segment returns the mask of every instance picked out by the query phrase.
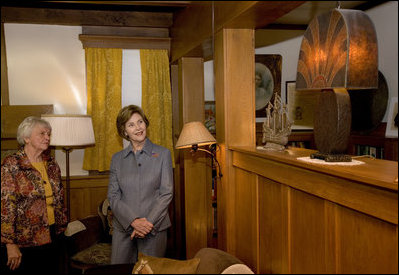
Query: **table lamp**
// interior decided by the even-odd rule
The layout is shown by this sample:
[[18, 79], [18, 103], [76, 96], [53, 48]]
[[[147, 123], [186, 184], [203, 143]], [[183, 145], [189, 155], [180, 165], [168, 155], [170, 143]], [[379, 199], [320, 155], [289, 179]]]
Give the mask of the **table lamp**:
[[332, 162], [351, 161], [351, 157], [345, 154], [349, 140], [351, 128], [351, 104], [348, 90], [373, 89], [378, 87], [378, 62], [377, 39], [374, 25], [366, 13], [358, 10], [350, 10], [337, 8], [313, 18], [304, 34], [300, 50], [297, 69], [296, 84], [296, 90], [312, 90], [319, 93], [319, 99], [314, 115], [314, 135], [316, 146], [319, 152], [311, 155], [310, 157]]

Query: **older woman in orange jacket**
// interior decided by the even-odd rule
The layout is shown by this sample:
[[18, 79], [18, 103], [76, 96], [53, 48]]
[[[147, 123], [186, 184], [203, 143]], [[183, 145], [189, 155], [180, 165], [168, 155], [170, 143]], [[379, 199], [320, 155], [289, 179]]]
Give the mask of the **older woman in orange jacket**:
[[27, 117], [18, 127], [17, 139], [22, 149], [12, 155], [6, 157], [1, 165], [1, 271], [3, 272], [34, 273], [36, 269], [38, 273], [50, 272], [54, 274], [58, 273], [56, 244], [58, 235], [64, 231], [67, 223], [66, 212], [64, 205], [64, 193], [61, 181], [61, 173], [58, 164], [48, 151], [50, 141], [51, 127], [47, 121], [34, 117]]

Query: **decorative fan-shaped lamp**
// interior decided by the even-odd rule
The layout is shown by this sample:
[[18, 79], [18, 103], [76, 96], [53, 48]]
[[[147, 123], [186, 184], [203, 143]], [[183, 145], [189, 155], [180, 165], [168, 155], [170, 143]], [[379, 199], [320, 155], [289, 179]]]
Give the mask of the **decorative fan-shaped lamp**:
[[348, 90], [371, 89], [378, 87], [378, 62], [377, 39], [374, 24], [364, 12], [357, 10], [347, 10], [337, 8], [316, 17], [311, 21], [305, 33], [302, 41], [297, 69], [296, 90], [313, 90], [320, 93], [314, 116], [314, 134], [316, 146], [319, 152], [312, 154], [310, 158], [318, 158], [327, 161], [351, 161], [351, 157], [344, 154], [347, 148], [351, 127], [351, 105]]

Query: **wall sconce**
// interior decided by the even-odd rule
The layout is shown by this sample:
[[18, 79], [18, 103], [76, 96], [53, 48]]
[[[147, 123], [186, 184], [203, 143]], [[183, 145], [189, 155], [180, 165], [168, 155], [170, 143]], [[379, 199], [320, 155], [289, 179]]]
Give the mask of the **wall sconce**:
[[[203, 151], [211, 155], [213, 161], [218, 165], [219, 171], [219, 177], [223, 177], [222, 176], [220, 165], [216, 157], [216, 140], [204, 125], [204, 124], [198, 121], [192, 121], [194, 122], [189, 122], [184, 125], [176, 144], [175, 148], [178, 149], [191, 148], [191, 152], [194, 153], [197, 151]], [[205, 146], [209, 144], [209, 150], [204, 149], [199, 146]]]
[[311, 155], [311, 158], [318, 158], [327, 161], [352, 161], [351, 157], [344, 154], [347, 148], [351, 129], [351, 104], [348, 90], [369, 89], [374, 89], [378, 87], [378, 62], [377, 39], [374, 25], [366, 13], [358, 10], [345, 10], [338, 8], [316, 17], [312, 20], [304, 34], [300, 50], [297, 70], [296, 85], [296, 90], [313, 90], [320, 93], [314, 117], [314, 135], [316, 146], [319, 152]]
[[49, 122], [52, 128], [52, 133], [50, 142], [50, 146], [61, 147], [66, 154], [66, 191], [67, 211], [68, 223], [70, 220], [70, 179], [69, 156], [70, 152], [74, 149], [87, 147], [95, 144], [95, 140], [91, 117], [87, 115], [66, 115], [44, 114], [40, 117]]

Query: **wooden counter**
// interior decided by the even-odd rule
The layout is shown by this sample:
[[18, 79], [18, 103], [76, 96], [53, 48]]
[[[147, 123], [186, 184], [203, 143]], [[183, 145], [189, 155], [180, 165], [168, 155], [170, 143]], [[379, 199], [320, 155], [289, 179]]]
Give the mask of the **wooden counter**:
[[283, 152], [274, 152], [243, 147], [229, 147], [232, 154], [232, 178], [235, 182], [230, 182], [234, 190], [234, 210], [227, 213], [234, 212], [234, 235], [228, 238], [234, 238], [235, 255], [249, 265], [258, 273], [398, 273], [398, 184], [394, 181], [398, 176], [398, 162], [366, 158], [357, 159], [365, 164], [346, 166], [313, 164], [297, 160], [298, 157], [309, 156], [312, 150], [297, 148], [290, 148]]
[[262, 149], [252, 149], [248, 147], [232, 147], [231, 150], [244, 153], [250, 155], [260, 157], [265, 159], [287, 164], [300, 168], [316, 171], [320, 173], [328, 174], [333, 176], [356, 181], [371, 185], [394, 190], [398, 190], [398, 183], [394, 181], [398, 178], [398, 162], [378, 159], [372, 159], [367, 157], [357, 158], [355, 159], [365, 163], [365, 164], [349, 166], [331, 165], [325, 165], [313, 164], [297, 160], [297, 158], [304, 157], [309, 157], [311, 153], [316, 152], [317, 151], [302, 148], [290, 147], [283, 152], [273, 151], [269, 151]]

